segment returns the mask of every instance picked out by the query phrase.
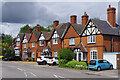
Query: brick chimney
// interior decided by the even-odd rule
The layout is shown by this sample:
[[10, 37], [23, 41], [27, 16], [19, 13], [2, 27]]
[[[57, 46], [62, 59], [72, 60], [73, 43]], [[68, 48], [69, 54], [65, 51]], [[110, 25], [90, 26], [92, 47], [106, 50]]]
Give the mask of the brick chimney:
[[53, 28], [56, 28], [57, 25], [59, 25], [59, 21], [58, 20], [54, 20], [56, 21], [53, 21]]
[[82, 17], [82, 25], [86, 25], [88, 21], [89, 16], [88, 16], [86, 12], [84, 12], [84, 15]]
[[110, 4], [109, 7], [107, 10], [107, 19], [110, 24], [114, 27], [116, 27], [116, 8], [112, 7], [111, 6]]
[[32, 33], [33, 29], [31, 28], [29, 28], [29, 33]]
[[70, 16], [71, 23], [75, 23], [76, 25], [77, 21], [77, 16], [75, 15], [71, 15], [73, 16]]
[[40, 26], [41, 25], [37, 24], [36, 31], [39, 32], [40, 30]]

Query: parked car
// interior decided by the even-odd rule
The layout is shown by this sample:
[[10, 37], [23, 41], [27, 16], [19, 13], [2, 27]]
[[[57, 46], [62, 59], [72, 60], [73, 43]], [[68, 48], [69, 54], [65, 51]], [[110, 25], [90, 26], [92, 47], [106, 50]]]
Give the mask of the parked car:
[[50, 57], [47, 61], [47, 64], [50, 65], [54, 65], [58, 64], [58, 59], [54, 57]]
[[104, 69], [113, 69], [113, 67], [112, 63], [108, 62], [107, 60], [101, 59], [93, 59], [95, 60], [91, 60], [89, 66], [90, 71], [91, 69], [94, 70], [100, 71]]
[[43, 56], [39, 56], [37, 59], [37, 61], [38, 65], [43, 64], [47, 64], [47, 59], [48, 61], [49, 57]]
[[2, 60], [4, 61], [8, 61], [8, 58], [3, 57]]

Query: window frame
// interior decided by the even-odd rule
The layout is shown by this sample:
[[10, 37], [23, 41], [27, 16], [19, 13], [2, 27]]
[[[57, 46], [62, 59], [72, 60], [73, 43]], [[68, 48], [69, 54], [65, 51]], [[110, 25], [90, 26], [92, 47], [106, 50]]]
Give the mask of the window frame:
[[17, 46], [20, 46], [20, 42], [17, 42]]
[[[32, 52], [32, 58], [36, 58], [35, 57], [35, 52]], [[34, 54], [34, 57], [33, 56]]]
[[71, 45], [75, 45], [75, 38], [71, 38], [70, 37], [69, 42], [70, 47]]
[[[58, 44], [58, 38], [53, 38], [53, 44]], [[56, 39], [57, 39], [57, 40]], [[56, 41], [55, 41], [56, 40]]]
[[55, 55], [57, 55], [57, 51], [54, 51], [54, 55], [54, 57], [58, 57], [56, 56]]
[[[35, 42], [32, 42], [32, 47], [35, 47]], [[34, 43], [34, 44], [33, 45], [33, 43]]]
[[26, 43], [24, 43], [24, 48], [26, 48]]
[[[93, 60], [94, 59], [98, 59], [98, 55], [97, 50], [91, 50], [90, 53], [90, 59]], [[94, 53], [93, 54], [93, 52], [94, 52]]]
[[[44, 40], [41, 40], [39, 42], [39, 46], [44, 46]], [[42, 42], [43, 41], [43, 44], [41, 44]]]
[[96, 35], [91, 35], [87, 37], [87, 42], [88, 44], [92, 44], [96, 43]]

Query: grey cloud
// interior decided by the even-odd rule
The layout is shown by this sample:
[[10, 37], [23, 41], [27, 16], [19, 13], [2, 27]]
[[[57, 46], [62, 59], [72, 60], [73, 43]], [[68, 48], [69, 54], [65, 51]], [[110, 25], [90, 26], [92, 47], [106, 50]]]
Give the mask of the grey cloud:
[[2, 9], [2, 22], [17, 23], [36, 23], [45, 24], [49, 24], [52, 20], [53, 22], [53, 20], [56, 16], [56, 15], [52, 13], [51, 15], [51, 12], [47, 12], [47, 9], [46, 8], [39, 5], [40, 6], [36, 6], [37, 3], [35, 2], [7, 2], [3, 4]]

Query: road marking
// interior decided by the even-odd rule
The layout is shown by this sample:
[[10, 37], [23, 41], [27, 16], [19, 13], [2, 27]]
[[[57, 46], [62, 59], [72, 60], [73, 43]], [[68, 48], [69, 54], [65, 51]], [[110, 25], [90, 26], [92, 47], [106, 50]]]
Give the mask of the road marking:
[[18, 70], [23, 71], [23, 69], [17, 68]]
[[27, 75], [25, 71], [24, 73], [27, 78]]
[[58, 78], [63, 78], [65, 77], [59, 76], [54, 74], [55, 77]]
[[36, 76], [34, 73], [30, 72], [33, 76]]

